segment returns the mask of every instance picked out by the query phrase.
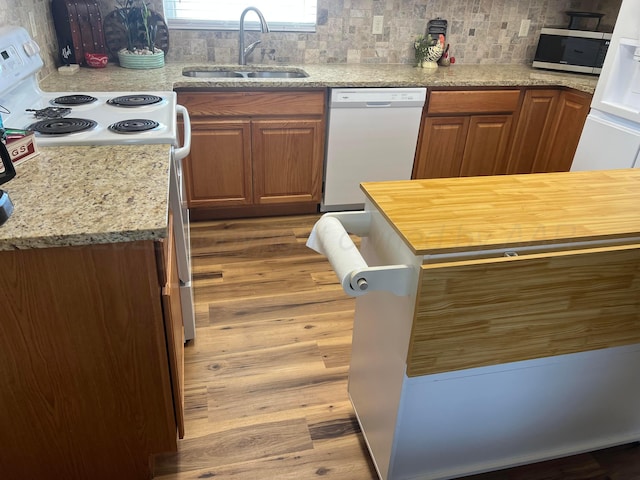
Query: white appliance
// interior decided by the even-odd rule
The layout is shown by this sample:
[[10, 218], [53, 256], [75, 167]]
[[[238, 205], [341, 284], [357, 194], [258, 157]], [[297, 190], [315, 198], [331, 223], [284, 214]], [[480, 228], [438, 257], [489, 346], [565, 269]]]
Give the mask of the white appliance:
[[[172, 160], [170, 166], [169, 203], [174, 214], [175, 233], [185, 340], [195, 339], [195, 317], [194, 313], [190, 253], [189, 220], [182, 169], [182, 159], [189, 155], [191, 138], [190, 120], [186, 108], [177, 104], [177, 96], [173, 91], [138, 92], [44, 92], [39, 88], [36, 75], [43, 65], [38, 46], [30, 37], [25, 29], [18, 27], [0, 27], [0, 110], [5, 128], [34, 130], [38, 146], [152, 144], [168, 144], [172, 146]], [[178, 145], [177, 122], [178, 115], [182, 117], [184, 126], [182, 147]]]
[[361, 182], [411, 179], [423, 105], [426, 98], [426, 88], [356, 88], [356, 89], [331, 89], [323, 199], [320, 211], [337, 211], [363, 208], [365, 199], [359, 187]]
[[640, 3], [636, 0], [623, 0], [603, 68], [596, 87], [589, 114], [571, 167], [571, 171], [625, 168], [640, 168]]

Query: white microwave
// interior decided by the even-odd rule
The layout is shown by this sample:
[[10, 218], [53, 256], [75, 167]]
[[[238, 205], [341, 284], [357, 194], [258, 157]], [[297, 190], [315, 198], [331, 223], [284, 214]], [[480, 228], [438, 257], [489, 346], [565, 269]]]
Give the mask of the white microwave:
[[580, 73], [597, 74], [601, 72], [612, 34], [603, 32], [553, 28], [542, 28], [532, 67]]

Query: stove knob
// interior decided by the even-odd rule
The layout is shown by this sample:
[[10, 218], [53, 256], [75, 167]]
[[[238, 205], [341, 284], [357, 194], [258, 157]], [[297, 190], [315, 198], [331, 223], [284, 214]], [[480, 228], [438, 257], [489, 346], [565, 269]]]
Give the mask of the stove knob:
[[29, 57], [36, 55], [40, 52], [40, 48], [38, 44], [34, 41], [33, 40], [29, 40], [23, 44], [23, 47], [26, 53]]

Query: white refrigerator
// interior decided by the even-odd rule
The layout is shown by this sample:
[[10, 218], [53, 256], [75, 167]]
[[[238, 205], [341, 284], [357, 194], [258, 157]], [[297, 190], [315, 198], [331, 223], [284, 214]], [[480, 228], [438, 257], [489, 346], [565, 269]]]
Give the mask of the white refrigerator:
[[640, 0], [623, 0], [603, 67], [595, 90], [590, 112], [587, 118], [571, 168], [572, 171], [640, 167]]

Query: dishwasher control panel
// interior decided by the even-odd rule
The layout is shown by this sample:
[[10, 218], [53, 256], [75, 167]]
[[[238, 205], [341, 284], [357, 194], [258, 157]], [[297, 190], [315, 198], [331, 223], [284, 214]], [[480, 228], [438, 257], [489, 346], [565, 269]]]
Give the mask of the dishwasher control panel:
[[367, 88], [331, 89], [331, 107], [348, 107], [353, 108], [355, 104], [363, 106], [422, 106], [426, 99], [426, 88], [420, 87], [415, 88]]

